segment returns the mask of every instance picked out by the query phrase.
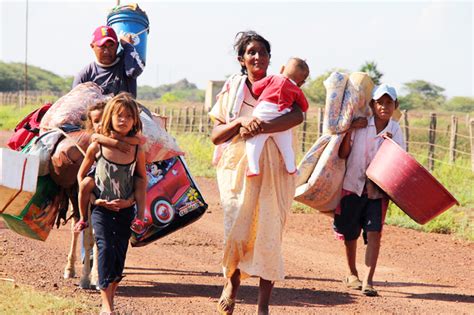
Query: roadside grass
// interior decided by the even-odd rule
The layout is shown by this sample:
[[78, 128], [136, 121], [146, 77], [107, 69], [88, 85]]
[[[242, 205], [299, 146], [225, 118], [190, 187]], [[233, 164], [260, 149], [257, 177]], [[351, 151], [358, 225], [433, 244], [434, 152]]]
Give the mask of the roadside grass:
[[39, 107], [38, 105], [28, 105], [20, 107], [13, 105], [6, 105], [4, 106], [0, 106], [0, 130], [13, 130], [18, 123], [28, 114]]
[[[451, 234], [474, 242], [474, 174], [470, 169], [470, 161], [468, 157], [459, 155], [455, 165], [448, 165], [448, 154], [436, 148], [435, 158], [443, 162], [435, 162], [435, 169], [433, 174], [455, 197], [461, 205], [452, 208], [423, 226], [416, 223], [404, 213], [396, 205], [391, 204], [386, 220], [388, 224], [430, 232]], [[181, 131], [184, 126], [175, 126], [171, 132], [180, 146], [186, 153], [185, 158], [193, 176], [215, 178], [215, 170], [211, 163], [214, 147], [210, 140], [208, 135]], [[21, 118], [36, 108], [38, 106], [30, 105], [19, 108], [13, 106], [0, 106], [0, 129], [7, 130], [12, 130]], [[425, 168], [427, 164], [427, 150], [426, 146], [410, 145], [410, 152]], [[297, 202], [293, 202], [293, 212], [313, 213], [315, 210]], [[427, 119], [418, 117], [412, 114], [411, 126], [427, 127]], [[427, 141], [427, 131], [418, 133], [414, 132], [410, 135], [412, 140], [422, 142]], [[459, 137], [459, 150], [468, 151], [468, 145], [465, 139]], [[438, 131], [447, 128], [446, 117], [438, 120]], [[442, 138], [447, 136], [448, 130], [439, 134], [436, 140], [444, 144]], [[297, 158], [302, 159], [302, 152], [297, 152]], [[460, 120], [460, 129], [464, 128], [462, 123]], [[316, 124], [312, 124], [311, 129], [315, 129]], [[314, 131], [311, 138], [317, 135]]]
[[[447, 234], [452, 234], [457, 237], [471, 241], [474, 241], [474, 185], [474, 173], [459, 168], [444, 164], [438, 163], [433, 174], [455, 197], [459, 202], [461, 206], [455, 206], [424, 225], [419, 225], [401, 210], [393, 203], [390, 204], [386, 220], [387, 224], [428, 232]], [[186, 160], [193, 176], [215, 177], [215, 170], [211, 163], [212, 153], [214, 148], [208, 136], [204, 135], [187, 133], [188, 134], [179, 133], [176, 137], [178, 143], [182, 149], [186, 151]], [[293, 202], [292, 207], [292, 211], [298, 213], [318, 213], [314, 209], [298, 202]], [[469, 165], [467, 160], [460, 160], [455, 164], [468, 169]], [[422, 159], [418, 161], [422, 164], [426, 164], [426, 159]], [[300, 159], [303, 156], [298, 153]]]
[[185, 151], [185, 160], [191, 171], [192, 177], [204, 177], [211, 178], [215, 177], [215, 169], [211, 162], [214, 148], [214, 146], [211, 142], [208, 136], [188, 133], [181, 133], [177, 135], [173, 133], [173, 135], [181, 149]]
[[73, 314], [98, 313], [99, 309], [97, 306], [89, 305], [77, 298], [67, 298], [59, 297], [49, 293], [42, 293], [28, 286], [22, 285], [18, 285], [13, 283], [0, 280], [0, 314]]

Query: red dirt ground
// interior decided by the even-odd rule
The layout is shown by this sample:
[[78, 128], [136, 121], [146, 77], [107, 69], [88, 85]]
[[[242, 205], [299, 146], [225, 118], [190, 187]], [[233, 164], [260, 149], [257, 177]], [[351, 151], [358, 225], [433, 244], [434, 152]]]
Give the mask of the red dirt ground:
[[[473, 314], [474, 308], [474, 244], [454, 239], [449, 235], [430, 234], [389, 226], [384, 229], [383, 242], [375, 279], [380, 296], [373, 298], [365, 297], [358, 291], [351, 291], [344, 288], [341, 281], [345, 273], [345, 265], [343, 244], [333, 238], [331, 218], [318, 214], [290, 214], [284, 237], [284, 252], [287, 280], [276, 283], [271, 302], [271, 314], [351, 313], [440, 313]], [[219, 205], [217, 185], [214, 179], [197, 178], [198, 183], [210, 208], [199, 221], [171, 235], [142, 248], [129, 248], [125, 270], [126, 276], [118, 290], [116, 309], [121, 313], [192, 313], [209, 314], [216, 313], [215, 306], [224, 282], [220, 272], [220, 262], [223, 240], [223, 215]], [[53, 230], [45, 243], [22, 237], [3, 227], [0, 222], [0, 278], [12, 278], [18, 283], [31, 285], [40, 290], [72, 298], [80, 297], [99, 305], [101, 296], [95, 291], [78, 289], [78, 278], [65, 280], [61, 277], [66, 261], [70, 235], [69, 225]], [[253, 278], [243, 282], [235, 312], [239, 314], [255, 313], [258, 281]], [[359, 265], [362, 269], [364, 247], [360, 241], [358, 256]], [[81, 267], [78, 262], [76, 266], [79, 274]], [[0, 134], [0, 143], [5, 143]]]

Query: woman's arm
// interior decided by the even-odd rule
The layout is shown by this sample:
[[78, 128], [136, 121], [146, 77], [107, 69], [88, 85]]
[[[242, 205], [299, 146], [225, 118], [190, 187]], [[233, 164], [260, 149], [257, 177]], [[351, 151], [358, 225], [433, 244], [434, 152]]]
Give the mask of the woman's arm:
[[228, 123], [224, 123], [216, 119], [214, 125], [211, 135], [211, 141], [216, 145], [221, 144], [225, 142], [233, 137], [238, 134], [241, 127], [246, 128], [249, 132], [256, 133], [262, 130], [260, 126], [261, 122], [258, 118], [254, 117], [239, 117], [234, 120]]

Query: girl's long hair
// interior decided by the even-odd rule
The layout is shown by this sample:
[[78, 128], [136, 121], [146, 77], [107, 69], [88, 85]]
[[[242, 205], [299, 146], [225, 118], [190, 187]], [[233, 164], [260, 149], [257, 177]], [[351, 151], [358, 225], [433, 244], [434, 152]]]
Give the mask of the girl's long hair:
[[130, 93], [122, 92], [117, 95], [107, 102], [104, 111], [101, 122], [102, 123], [101, 130], [101, 134], [109, 137], [114, 130], [112, 123], [112, 116], [119, 113], [122, 109], [128, 109], [132, 113], [133, 119], [133, 125], [130, 131], [126, 136], [133, 136], [142, 131], [142, 124], [139, 115], [139, 108], [138, 104]]

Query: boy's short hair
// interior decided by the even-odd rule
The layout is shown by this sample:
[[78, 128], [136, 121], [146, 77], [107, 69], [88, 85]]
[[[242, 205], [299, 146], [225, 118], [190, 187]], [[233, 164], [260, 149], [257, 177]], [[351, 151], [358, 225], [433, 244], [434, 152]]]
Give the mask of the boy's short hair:
[[378, 100], [379, 99], [385, 94], [389, 95], [390, 98], [394, 101], [398, 100], [397, 99], [397, 93], [394, 87], [390, 86], [387, 84], [382, 84], [374, 88], [372, 95], [372, 99], [374, 100]]
[[309, 67], [305, 60], [302, 59], [297, 57], [291, 57], [289, 60], [289, 62], [293, 62], [296, 67], [300, 70], [304, 72], [304, 73], [308, 75], [309, 73]]

